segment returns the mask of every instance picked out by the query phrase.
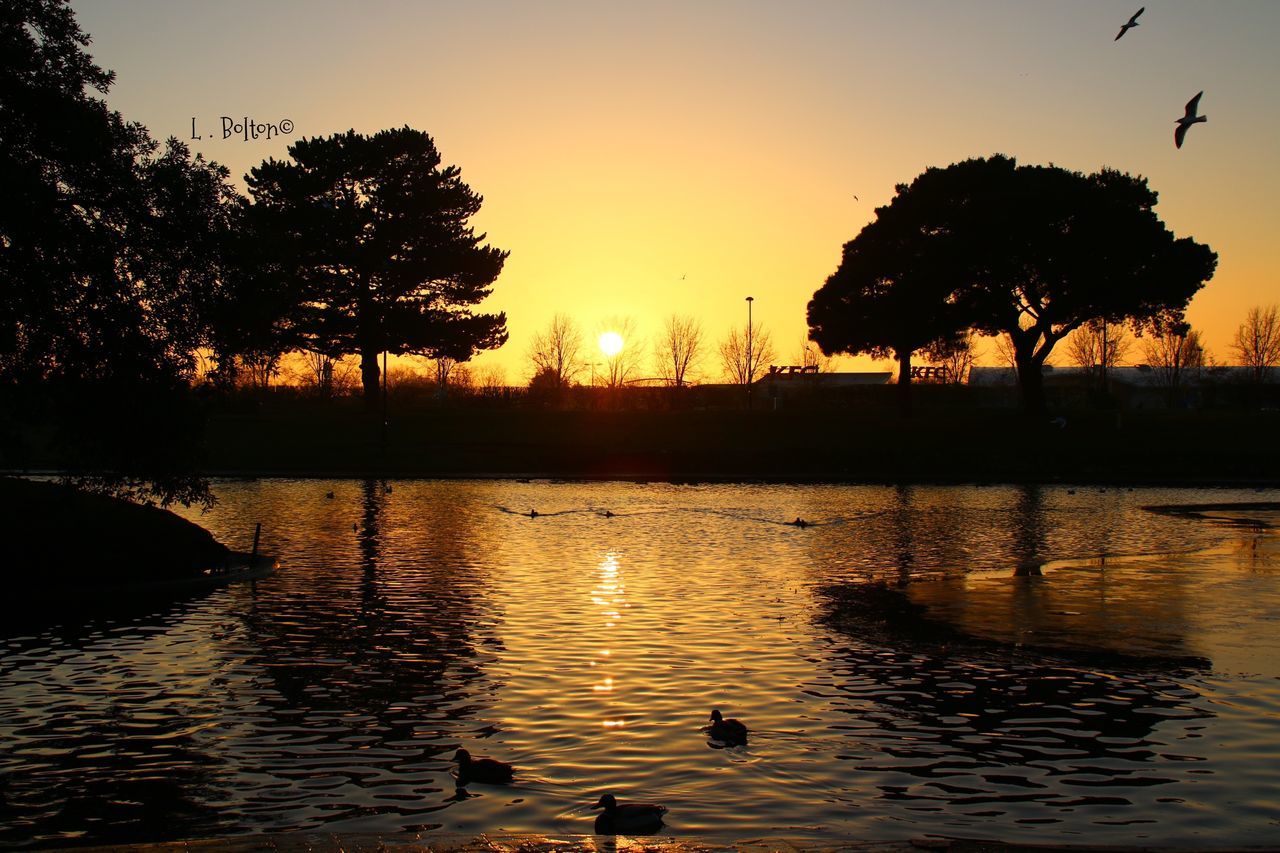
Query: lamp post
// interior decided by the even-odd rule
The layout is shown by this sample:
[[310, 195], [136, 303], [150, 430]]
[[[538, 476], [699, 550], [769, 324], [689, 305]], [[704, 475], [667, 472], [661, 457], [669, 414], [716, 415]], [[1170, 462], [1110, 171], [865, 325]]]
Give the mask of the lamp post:
[[381, 377], [382, 381], [381, 395], [382, 411], [382, 441], [384, 457], [384, 465], [387, 451], [389, 423], [388, 412], [388, 391], [387, 368], [387, 352], [384, 348], [382, 355], [382, 373]]
[[747, 339], [745, 382], [746, 382], [748, 410], [752, 408], [751, 382], [752, 378], [752, 360], [753, 356], [752, 345], [752, 304], [754, 300], [752, 296], [747, 296], [745, 300], [748, 306], [748, 318]]

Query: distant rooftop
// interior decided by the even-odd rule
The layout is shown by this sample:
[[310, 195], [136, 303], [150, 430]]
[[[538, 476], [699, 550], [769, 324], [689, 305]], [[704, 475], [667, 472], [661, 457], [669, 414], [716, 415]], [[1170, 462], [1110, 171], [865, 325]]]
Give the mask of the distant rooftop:
[[818, 387], [837, 387], [888, 384], [893, 374], [889, 371], [879, 372], [818, 372], [816, 367], [803, 368], [799, 366], [771, 366], [768, 373], [757, 380], [757, 384], [781, 384]]
[[[1107, 370], [1108, 379], [1114, 383], [1136, 387], [1159, 387], [1167, 384], [1163, 369], [1143, 364], [1142, 365], [1114, 367]], [[1218, 382], [1229, 383], [1251, 381], [1252, 373], [1249, 368], [1236, 366], [1216, 366], [1184, 371], [1187, 382]], [[1011, 366], [985, 367], [973, 366], [970, 371], [968, 384], [979, 386], [1013, 386], [1017, 384], [1017, 373]], [[1096, 375], [1096, 369], [1044, 365], [1043, 370], [1046, 382], [1069, 380]]]

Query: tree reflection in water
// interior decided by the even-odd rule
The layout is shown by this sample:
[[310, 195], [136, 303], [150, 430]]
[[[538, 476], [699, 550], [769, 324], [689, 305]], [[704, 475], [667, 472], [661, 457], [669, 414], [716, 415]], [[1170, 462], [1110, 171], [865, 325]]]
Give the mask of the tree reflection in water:
[[[831, 706], [849, 717], [849, 724], [833, 726], [851, 741], [844, 758], [855, 762], [861, 773], [883, 773], [888, 781], [878, 785], [882, 798], [914, 801], [920, 808], [989, 818], [1022, 801], [1067, 810], [1090, 805], [1128, 805], [1135, 792], [1185, 779], [1187, 763], [1203, 759], [1178, 752], [1171, 739], [1196, 738], [1204, 720], [1213, 716], [1185, 678], [1209, 663], [1202, 660], [1146, 660], [1105, 653], [1057, 654], [968, 636], [948, 624], [930, 619], [905, 591], [883, 584], [841, 585], [821, 589], [824, 611], [819, 620], [851, 641], [833, 656]], [[920, 782], [901, 784], [902, 774], [919, 778]]]
[[[289, 608], [253, 609], [246, 621], [270, 678], [271, 691], [264, 691], [265, 716], [252, 738], [261, 747], [262, 765], [257, 787], [266, 796], [248, 797], [241, 810], [275, 826], [318, 825], [359, 828], [361, 818], [384, 814], [414, 816], [444, 808], [456, 799], [448, 774], [448, 757], [475, 724], [476, 696], [486, 694], [474, 630], [484, 620], [475, 597], [482, 587], [467, 572], [466, 550], [472, 542], [448, 507], [437, 507], [435, 517], [415, 519], [410, 537], [389, 507], [393, 496], [382, 481], [366, 480], [360, 484], [360, 519], [355, 530], [360, 571], [353, 576], [314, 577], [318, 585], [356, 583], [346, 594], [298, 597]], [[331, 791], [331, 809], [296, 815], [267, 793], [277, 781]], [[394, 527], [398, 547], [412, 546], [449, 555], [446, 559], [417, 561], [418, 572], [407, 572], [404, 560], [383, 561], [388, 529]], [[430, 829], [440, 825], [425, 823], [409, 828]], [[347, 609], [333, 606], [346, 598]]]

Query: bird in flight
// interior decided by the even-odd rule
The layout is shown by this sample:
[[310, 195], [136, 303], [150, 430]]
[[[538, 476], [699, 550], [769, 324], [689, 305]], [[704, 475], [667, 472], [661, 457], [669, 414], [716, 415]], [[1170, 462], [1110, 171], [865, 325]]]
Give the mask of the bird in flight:
[[1203, 90], [1186, 103], [1184, 116], [1176, 121], [1177, 125], [1174, 138], [1176, 147], [1181, 148], [1188, 128], [1194, 123], [1207, 121], [1207, 116], [1197, 114], [1198, 106]]
[[1139, 25], [1137, 22], [1137, 18], [1142, 15], [1145, 10], [1145, 7], [1141, 7], [1138, 11], [1134, 13], [1127, 23], [1124, 24], [1115, 38], [1118, 41], [1130, 29]]

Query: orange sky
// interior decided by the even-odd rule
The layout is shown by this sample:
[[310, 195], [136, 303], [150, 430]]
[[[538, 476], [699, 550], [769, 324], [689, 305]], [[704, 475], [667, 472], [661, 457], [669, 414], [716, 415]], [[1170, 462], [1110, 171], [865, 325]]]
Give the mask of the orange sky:
[[[240, 177], [267, 156], [284, 157], [290, 138], [409, 125], [428, 132], [486, 203], [475, 224], [512, 255], [485, 309], [506, 311], [511, 340], [477, 363], [502, 365], [513, 383], [528, 378], [528, 341], [557, 311], [571, 314], [592, 337], [605, 317], [629, 316], [646, 339], [672, 310], [700, 318], [712, 343], [746, 318], [745, 296], [753, 295], [755, 318], [771, 332], [781, 362], [793, 362], [806, 332], [804, 305], [839, 262], [840, 249], [904, 183], [927, 167], [997, 152], [1086, 172], [1107, 166], [1146, 176], [1162, 199], [1157, 211], [1176, 234], [1207, 242], [1220, 256], [1217, 275], [1193, 302], [1188, 315], [1218, 359], [1230, 362], [1230, 336], [1250, 305], [1280, 301], [1280, 170], [1274, 163], [1280, 147], [1280, 2], [1149, 3], [1138, 27], [1116, 43], [1113, 36], [1138, 6], [1099, 2], [674, 2], [347, 2], [308, 0], [197, 2], [193, 0], [74, 0], [97, 62], [118, 72], [108, 103], [158, 136], [190, 137], [192, 116], [205, 139], [190, 144]], [[220, 115], [294, 122], [292, 137], [258, 142], [219, 138]], [[1174, 122], [1188, 99], [1201, 89], [1208, 123], [1193, 127], [1181, 151], [1172, 145]], [[842, 362], [847, 369], [872, 367], [862, 359]]]

